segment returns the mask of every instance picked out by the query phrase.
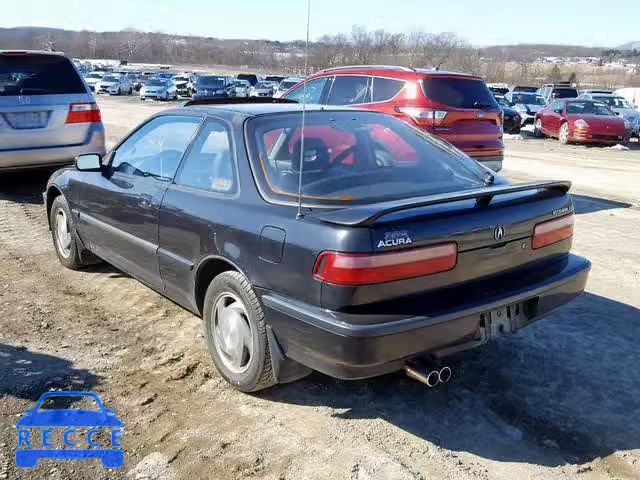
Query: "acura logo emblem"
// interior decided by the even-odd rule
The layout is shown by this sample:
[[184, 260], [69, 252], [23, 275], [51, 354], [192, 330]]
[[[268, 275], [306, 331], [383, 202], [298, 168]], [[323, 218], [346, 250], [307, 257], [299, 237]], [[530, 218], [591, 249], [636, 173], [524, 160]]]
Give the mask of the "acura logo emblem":
[[494, 229], [494, 239], [496, 240], [500, 240], [504, 239], [505, 235], [505, 230], [503, 226], [499, 226]]

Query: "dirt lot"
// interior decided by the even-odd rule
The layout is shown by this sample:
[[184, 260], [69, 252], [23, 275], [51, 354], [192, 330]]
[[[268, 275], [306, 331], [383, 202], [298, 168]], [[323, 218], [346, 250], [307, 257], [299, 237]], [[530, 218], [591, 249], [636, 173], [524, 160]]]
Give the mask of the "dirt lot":
[[[201, 331], [200, 320], [113, 268], [102, 266], [75, 273], [60, 267], [52, 249], [40, 197], [47, 173], [10, 175], [0, 179], [0, 479], [206, 478], [323, 479], [625, 479], [640, 478], [640, 240], [640, 147], [627, 151], [559, 145], [556, 141], [530, 139], [509, 141], [505, 173], [513, 179], [550, 178], [575, 180], [576, 221], [575, 252], [590, 258], [594, 265], [585, 295], [538, 324], [500, 342], [450, 359], [456, 376], [449, 384], [431, 391], [399, 374], [365, 381], [343, 383], [316, 373], [304, 380], [253, 395], [240, 394], [226, 385], [212, 366]], [[15, 421], [48, 389], [92, 390], [123, 420], [124, 468], [106, 471], [97, 460], [42, 460], [34, 470], [18, 470], [12, 461], [17, 440]], [[134, 99], [104, 98], [100, 100], [110, 144], [164, 104], [139, 102]]]

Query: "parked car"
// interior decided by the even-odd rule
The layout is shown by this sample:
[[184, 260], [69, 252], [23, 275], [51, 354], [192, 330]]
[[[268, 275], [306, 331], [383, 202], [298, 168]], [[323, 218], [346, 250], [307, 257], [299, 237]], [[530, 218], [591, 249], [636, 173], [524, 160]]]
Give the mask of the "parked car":
[[498, 95], [494, 95], [495, 98], [502, 112], [503, 119], [502, 123], [503, 127], [503, 132], [509, 134], [516, 134], [520, 133], [522, 120], [519, 113], [515, 110], [504, 96]]
[[629, 87], [625, 88], [619, 89], [613, 92], [614, 95], [620, 96], [625, 98], [629, 102], [636, 108], [640, 109], [640, 88], [636, 87]]
[[192, 98], [198, 100], [210, 98], [220, 98], [235, 97], [235, 81], [232, 77], [216, 75], [204, 75], [199, 77], [198, 77], [194, 93], [192, 94]]
[[258, 83], [254, 86], [250, 88], [249, 92], [249, 96], [254, 97], [272, 97], [277, 89], [277, 85], [272, 82], [263, 81]]
[[235, 87], [235, 96], [238, 97], [248, 97], [249, 95], [250, 89], [252, 88], [250, 84], [247, 80], [241, 80], [237, 79], [234, 81]]
[[546, 105], [546, 101], [541, 95], [534, 93], [519, 91], [513, 91], [506, 94], [505, 97], [510, 104], [519, 114], [521, 118], [521, 126], [534, 125], [535, 114]]
[[[303, 143], [301, 136], [301, 105], [266, 102], [262, 104], [207, 106], [202, 103], [157, 113], [118, 144], [104, 159], [97, 155], [79, 156], [74, 169], [58, 170], [47, 183], [45, 202], [55, 250], [63, 266], [80, 269], [89, 259], [102, 258], [204, 319], [204, 332], [214, 364], [225, 379], [238, 390], [254, 391], [307, 376], [312, 369], [338, 378], [361, 379], [416, 366], [407, 363], [432, 355], [442, 356], [490, 342], [538, 320], [583, 292], [591, 264], [570, 252], [573, 230], [573, 207], [568, 182], [509, 183], [442, 141], [393, 117], [376, 112], [308, 105]], [[438, 374], [435, 383], [447, 380]]]
[[280, 84], [285, 78], [285, 76], [275, 75], [270, 75], [265, 77], [264, 81], [272, 82], [276, 84]]
[[612, 90], [608, 89], [584, 89], [579, 91], [580, 94], [609, 94], [613, 93]]
[[546, 103], [548, 104], [556, 99], [575, 98], [579, 97], [577, 89], [567, 84], [547, 84], [540, 88], [537, 93], [541, 95], [545, 100]]
[[292, 88], [305, 79], [298, 77], [287, 77], [279, 84], [277, 89], [273, 96], [276, 98], [279, 98], [283, 96], [285, 92]]
[[591, 100], [607, 104], [614, 112], [622, 118], [628, 121], [631, 126], [635, 125], [637, 119], [640, 118], [640, 111], [634, 108], [632, 104], [625, 99], [624, 97], [611, 94], [582, 94], [577, 98], [583, 100]]
[[495, 95], [505, 95], [508, 91], [509, 93], [509, 89], [508, 85], [501, 83], [488, 83], [487, 86], [490, 91]]
[[0, 171], [44, 166], [70, 164], [77, 155], [94, 152], [103, 154], [105, 150], [105, 133], [99, 109], [91, 92], [69, 59], [62, 54], [53, 52], [0, 50]]
[[171, 80], [176, 74], [172, 72], [168, 72], [164, 71], [165, 72], [159, 72], [155, 73], [154, 77], [157, 78], [165, 80]]
[[188, 79], [187, 88], [189, 92], [189, 95], [192, 96], [195, 91], [195, 87], [197, 82], [197, 80], [200, 75], [201, 74], [191, 74]]
[[138, 93], [144, 84], [148, 79], [148, 77], [142, 74], [136, 74], [132, 81], [133, 90]]
[[160, 100], [174, 100], [178, 98], [177, 90], [175, 84], [169, 79], [165, 79], [152, 77], [147, 80], [140, 90], [140, 100], [144, 101], [149, 98]]
[[171, 80], [176, 87], [177, 92], [179, 96], [187, 97], [191, 96], [188, 86], [189, 78], [188, 76], [181, 75], [177, 75], [173, 77], [172, 76]]
[[300, 102], [304, 101], [304, 86], [306, 82], [306, 102], [310, 103], [360, 107], [390, 114], [439, 137], [449, 142], [494, 171], [502, 169], [503, 152], [501, 110], [483, 80], [479, 76], [426, 69], [414, 69], [406, 67], [380, 66], [350, 66], [325, 70], [309, 78], [283, 95], [284, 98]]
[[536, 136], [548, 136], [558, 138], [561, 143], [566, 144], [572, 142], [612, 145], [628, 143], [631, 126], [627, 121], [617, 116], [606, 104], [589, 100], [570, 100], [563, 99], [553, 101], [550, 105], [542, 109], [536, 114], [535, 127]]
[[95, 86], [102, 78], [105, 74], [104, 72], [92, 72], [87, 74], [84, 78], [85, 81], [91, 91], [95, 91]]
[[108, 74], [103, 77], [95, 85], [95, 94], [107, 93], [112, 95], [131, 94], [133, 91], [133, 83], [124, 75]]
[[528, 86], [518, 85], [511, 87], [511, 88], [510, 92], [514, 92], [535, 93], [538, 91], [539, 87], [533, 86]]
[[258, 82], [263, 81], [262, 77], [259, 76], [255, 74], [238, 74], [235, 78], [242, 80], [246, 80], [252, 85], [250, 86], [255, 86]]

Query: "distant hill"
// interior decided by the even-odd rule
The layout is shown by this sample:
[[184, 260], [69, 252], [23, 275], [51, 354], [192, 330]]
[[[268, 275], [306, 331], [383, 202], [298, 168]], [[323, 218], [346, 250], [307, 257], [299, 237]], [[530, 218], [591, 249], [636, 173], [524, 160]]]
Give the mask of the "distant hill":
[[570, 45], [538, 44], [518, 44], [514, 45], [500, 45], [480, 48], [480, 52], [483, 57], [493, 58], [504, 61], [530, 61], [540, 57], [583, 57], [598, 56], [607, 48], [601, 47], [590, 47]]
[[627, 51], [636, 50], [640, 50], [640, 41], [633, 41], [616, 47], [617, 50]]

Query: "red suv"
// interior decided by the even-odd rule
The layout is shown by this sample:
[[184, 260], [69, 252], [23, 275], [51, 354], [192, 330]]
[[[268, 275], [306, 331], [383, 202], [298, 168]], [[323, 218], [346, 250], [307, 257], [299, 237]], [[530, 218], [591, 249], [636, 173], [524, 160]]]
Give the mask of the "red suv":
[[[481, 77], [471, 75], [433, 70], [386, 66], [350, 66], [324, 70], [306, 79], [306, 103], [348, 106], [374, 110], [392, 115], [438, 136], [452, 144], [493, 170], [498, 172], [502, 167], [504, 145], [502, 141], [502, 121], [501, 110]], [[285, 93], [283, 97], [302, 103], [304, 99], [304, 83], [300, 83]]]

